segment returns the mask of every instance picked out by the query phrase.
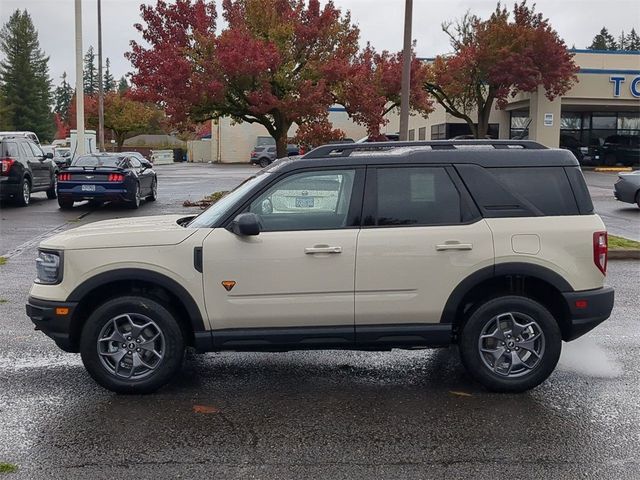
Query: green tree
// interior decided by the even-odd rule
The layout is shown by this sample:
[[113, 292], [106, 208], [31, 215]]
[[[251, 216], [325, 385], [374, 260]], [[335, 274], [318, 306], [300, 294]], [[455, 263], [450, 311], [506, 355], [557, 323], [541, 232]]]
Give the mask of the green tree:
[[12, 114], [11, 109], [9, 105], [8, 106], [1, 89], [0, 88], [0, 130], [8, 131], [15, 130], [11, 122]]
[[90, 45], [84, 57], [84, 91], [85, 95], [93, 95], [97, 93], [98, 89], [98, 74], [96, 64], [96, 56], [93, 47]]
[[592, 50], [617, 50], [618, 46], [614, 38], [608, 31], [606, 27], [603, 27], [600, 32], [600, 33], [595, 36], [590, 46], [586, 48]]
[[130, 89], [129, 84], [125, 76], [122, 76], [118, 82], [117, 89], [118, 93], [124, 93], [128, 90]]
[[115, 80], [113, 76], [110, 71], [110, 60], [107, 56], [105, 63], [105, 71], [103, 77], [103, 89], [105, 93], [115, 90], [116, 84]]
[[54, 112], [58, 114], [64, 123], [69, 123], [69, 110], [75, 92], [72, 86], [67, 81], [67, 75], [64, 71], [62, 77], [62, 83], [54, 90]]
[[637, 33], [633, 27], [628, 35], [627, 35], [625, 43], [626, 50], [632, 51], [636, 51], [640, 50], [640, 37]]
[[0, 50], [5, 58], [0, 63], [0, 95], [2, 99], [2, 123], [15, 129], [33, 131], [43, 140], [47, 141], [53, 139], [54, 129], [54, 122], [51, 110], [51, 81], [48, 70], [48, 58], [40, 48], [37, 32], [27, 11], [16, 10], [0, 31]]

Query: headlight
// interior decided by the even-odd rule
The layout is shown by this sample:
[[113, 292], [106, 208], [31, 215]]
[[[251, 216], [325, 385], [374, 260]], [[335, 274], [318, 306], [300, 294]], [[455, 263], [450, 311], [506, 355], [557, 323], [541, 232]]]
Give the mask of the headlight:
[[51, 285], [60, 283], [62, 280], [62, 263], [61, 259], [62, 255], [61, 252], [39, 250], [37, 259], [36, 260], [36, 266], [37, 274], [36, 283]]

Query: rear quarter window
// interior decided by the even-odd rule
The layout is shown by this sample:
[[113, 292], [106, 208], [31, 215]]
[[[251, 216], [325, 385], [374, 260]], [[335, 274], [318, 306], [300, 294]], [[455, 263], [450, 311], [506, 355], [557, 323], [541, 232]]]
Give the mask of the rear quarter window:
[[534, 206], [544, 215], [576, 215], [580, 213], [570, 184], [564, 169], [556, 167], [510, 167], [506, 168], [490, 168], [490, 172], [517, 197], [521, 197]]

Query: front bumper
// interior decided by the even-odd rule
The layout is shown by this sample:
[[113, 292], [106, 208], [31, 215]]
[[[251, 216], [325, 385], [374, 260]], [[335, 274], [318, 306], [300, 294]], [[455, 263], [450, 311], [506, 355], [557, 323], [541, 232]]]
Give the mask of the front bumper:
[[37, 299], [33, 297], [29, 297], [26, 306], [26, 312], [34, 324], [36, 329], [41, 331], [54, 340], [58, 347], [67, 352], [77, 352], [77, 345], [73, 344], [71, 336], [71, 321], [74, 312], [77, 306], [77, 302], [62, 302]]
[[614, 304], [614, 288], [606, 286], [601, 288], [592, 290], [572, 292], [566, 292], [562, 294], [564, 297], [570, 312], [570, 331], [565, 333], [564, 338], [565, 341], [571, 341], [585, 334], [597, 326], [605, 320], [609, 318]]

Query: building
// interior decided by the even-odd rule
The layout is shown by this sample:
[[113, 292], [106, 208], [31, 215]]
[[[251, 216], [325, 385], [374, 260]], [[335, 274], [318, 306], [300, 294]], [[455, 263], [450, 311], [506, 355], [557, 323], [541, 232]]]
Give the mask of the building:
[[[578, 155], [581, 147], [596, 146], [615, 135], [630, 136], [634, 139], [640, 139], [640, 52], [572, 50], [575, 55], [574, 59], [580, 68], [577, 82], [565, 96], [549, 101], [542, 90], [532, 93], [521, 94], [509, 99], [507, 107], [503, 110], [494, 109], [490, 117], [489, 135], [499, 139], [520, 138], [529, 138], [551, 147], [568, 147]], [[212, 127], [212, 141], [190, 142], [190, 161], [248, 162], [251, 149], [256, 145], [258, 137], [268, 135], [265, 128], [256, 124], [235, 124], [225, 117]], [[427, 117], [416, 115], [409, 117], [409, 140], [430, 140], [447, 139], [471, 133], [465, 122], [446, 113], [440, 105], [436, 104], [435, 111]], [[364, 128], [351, 122], [342, 108], [336, 107], [331, 109], [329, 117], [335, 128], [341, 128], [349, 138], [357, 139], [367, 135]], [[396, 133], [399, 127], [398, 115], [392, 113], [388, 117], [389, 123], [384, 127], [385, 132]], [[295, 135], [295, 126], [290, 132], [290, 136]]]
[[[550, 147], [581, 145], [585, 147], [599, 145], [613, 135], [634, 136], [640, 140], [640, 52], [572, 50], [575, 55], [574, 60], [579, 67], [578, 81], [566, 95], [551, 102], [546, 98], [542, 88], [538, 92], [521, 94], [509, 99], [507, 107], [503, 110], [494, 109], [490, 117], [489, 136], [503, 139], [527, 137]], [[422, 140], [451, 138], [470, 133], [466, 123], [448, 114], [438, 105], [429, 118], [411, 117], [409, 125], [409, 139]]]

